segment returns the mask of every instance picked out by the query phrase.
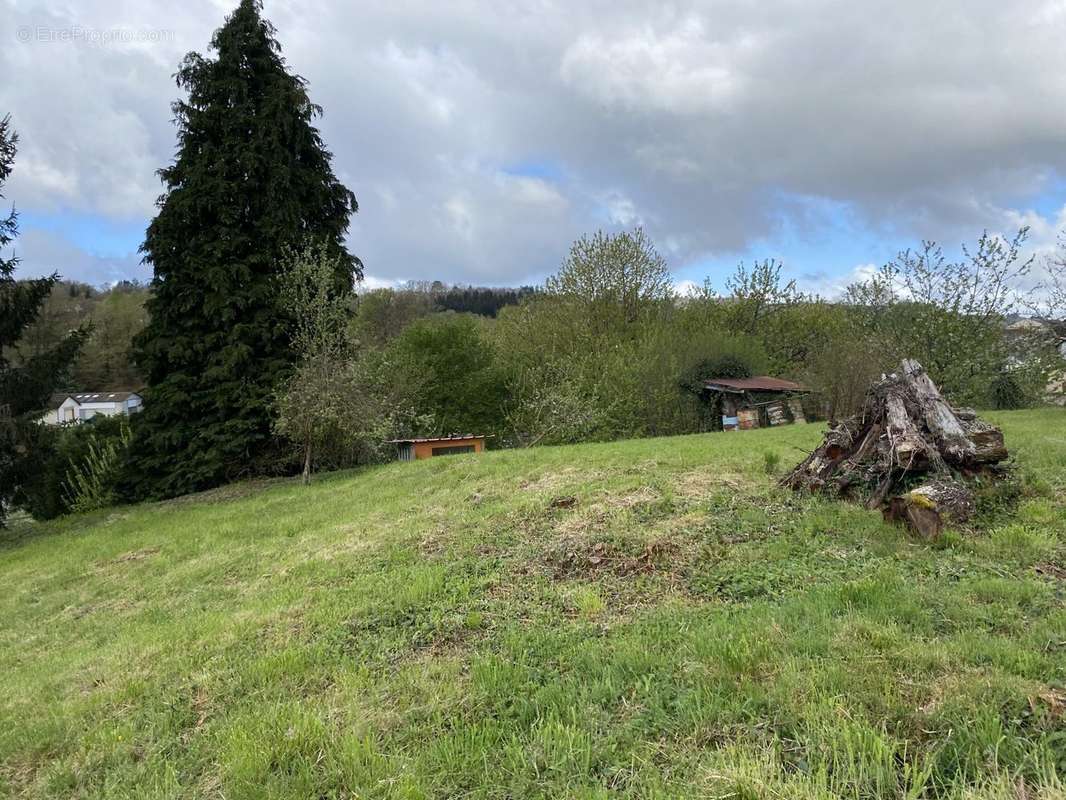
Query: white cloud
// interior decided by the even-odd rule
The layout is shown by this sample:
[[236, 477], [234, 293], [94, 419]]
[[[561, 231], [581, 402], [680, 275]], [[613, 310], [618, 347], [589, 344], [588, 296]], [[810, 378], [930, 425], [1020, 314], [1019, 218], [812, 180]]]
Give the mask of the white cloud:
[[62, 279], [102, 286], [126, 279], [139, 279], [143, 282], [150, 279], [149, 271], [139, 266], [140, 259], [137, 254], [109, 257], [94, 255], [59, 235], [38, 229], [24, 230], [15, 243], [14, 252], [21, 260], [18, 270], [19, 277], [43, 276], [58, 273]]
[[830, 300], [839, 299], [850, 285], [865, 282], [874, 276], [880, 267], [872, 263], [857, 264], [846, 272], [838, 275], [829, 275], [825, 274], [804, 276], [796, 279], [797, 287], [802, 292], [815, 295]]
[[474, 217], [469, 203], [464, 197], [455, 196], [448, 199], [444, 204], [444, 210], [455, 233], [461, 238], [469, 242], [473, 241], [474, 223]]
[[[349, 244], [375, 276], [518, 284], [554, 270], [574, 237], [599, 227], [644, 224], [677, 269], [770, 239], [786, 216], [799, 227], [814, 224], [779, 198], [784, 195], [820, 198], [852, 209], [856, 223], [911, 243], [925, 236], [947, 242], [970, 240], [982, 229], [1008, 230], [1026, 215], [1033, 193], [1050, 190], [1066, 171], [1066, 19], [1061, 2], [1004, 3], [991, 0], [955, 0], [933, 4], [909, 0], [874, 7], [837, 0], [753, 3], [738, 0], [684, 0], [666, 5], [620, 0], [567, 4], [546, 0], [463, 3], [348, 4], [329, 0], [264, 0], [292, 69], [309, 79], [311, 98], [326, 110], [319, 123], [338, 172], [360, 201]], [[0, 111], [11, 111], [23, 144], [7, 194], [23, 210], [44, 213], [71, 209], [116, 220], [146, 219], [161, 188], [155, 171], [172, 160], [176, 138], [168, 105], [180, 95], [171, 77], [186, 50], [205, 52], [211, 33], [237, 0], [192, 0], [179, 6], [156, 0], [88, 0], [61, 5], [0, 0], [0, 75]], [[17, 31], [24, 25], [169, 31], [165, 41], [101, 44], [18, 42]], [[514, 175], [510, 165], [540, 161], [566, 165], [565, 178]], [[1053, 241], [1060, 215], [1034, 223], [1034, 240]]]
[[658, 110], [684, 115], [728, 110], [742, 90], [745, 79], [736, 69], [745, 52], [756, 47], [753, 37], [745, 35], [729, 41], [715, 40], [700, 17], [693, 15], [673, 22], [669, 30], [661, 32], [647, 22], [632, 31], [613, 36], [591, 31], [580, 35], [563, 53], [560, 74], [566, 83], [600, 103], [629, 111], [646, 113]]
[[618, 192], [611, 192], [601, 197], [601, 202], [606, 212], [606, 216], [610, 223], [627, 228], [644, 224], [644, 219], [638, 210], [633, 200]]
[[497, 176], [497, 181], [504, 193], [513, 197], [517, 201], [530, 207], [534, 213], [549, 213], [558, 214], [565, 211], [568, 206], [568, 200], [556, 186], [544, 179], [500, 173]]
[[381, 278], [370, 275], [365, 275], [363, 279], [356, 285], [356, 292], [372, 291], [377, 289], [390, 288], [395, 288], [405, 281], [401, 279]]
[[702, 285], [692, 280], [684, 279], [685, 280], [675, 281], [673, 285], [673, 289], [676, 294], [682, 297], [691, 297], [696, 295], [702, 290]]

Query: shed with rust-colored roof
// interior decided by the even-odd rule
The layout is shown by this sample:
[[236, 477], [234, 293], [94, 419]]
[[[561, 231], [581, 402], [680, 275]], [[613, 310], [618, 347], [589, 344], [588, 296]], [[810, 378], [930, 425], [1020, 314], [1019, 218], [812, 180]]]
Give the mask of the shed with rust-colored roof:
[[705, 380], [704, 384], [709, 390], [735, 392], [739, 393], [755, 391], [768, 392], [804, 392], [808, 390], [800, 384], [788, 380], [766, 376], [759, 376], [747, 378], [718, 378]]
[[704, 380], [704, 388], [720, 411], [722, 430], [737, 430], [802, 422], [806, 422], [806, 416], [798, 396], [809, 391], [803, 385], [789, 380], [768, 376], [755, 376], [746, 378], [713, 378]]

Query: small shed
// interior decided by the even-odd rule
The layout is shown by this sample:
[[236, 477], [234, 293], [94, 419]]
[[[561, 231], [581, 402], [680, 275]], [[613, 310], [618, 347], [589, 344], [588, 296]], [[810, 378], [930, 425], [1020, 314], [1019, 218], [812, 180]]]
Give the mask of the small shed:
[[809, 389], [793, 381], [767, 376], [757, 376], [748, 378], [717, 378], [705, 380], [704, 387], [720, 410], [722, 429], [727, 430], [741, 430], [807, 421], [800, 398]]
[[390, 440], [397, 448], [398, 460], [402, 461], [419, 460], [437, 456], [456, 455], [468, 453], [478, 453], [483, 452], [487, 435], [466, 434], [462, 435], [457, 434], [443, 437], [424, 437]]

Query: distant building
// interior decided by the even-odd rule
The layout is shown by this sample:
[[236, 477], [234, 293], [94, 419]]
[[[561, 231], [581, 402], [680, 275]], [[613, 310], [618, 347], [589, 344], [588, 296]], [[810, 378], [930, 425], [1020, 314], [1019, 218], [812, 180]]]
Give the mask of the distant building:
[[1016, 317], [1005, 323], [1004, 328], [1005, 337], [1014, 352], [1010, 355], [1012, 362], [1017, 364], [1023, 362], [1033, 347], [1043, 344], [1051, 345], [1066, 360], [1066, 322], [1036, 318]]
[[397, 445], [398, 460], [402, 461], [419, 460], [437, 456], [456, 455], [467, 453], [479, 453], [484, 450], [486, 435], [465, 434], [442, 437], [414, 438], [390, 440], [390, 443]]
[[[1032, 356], [1033, 351], [1045, 347], [1050, 347], [1066, 362], [1066, 321], [1035, 318], [1016, 317], [1008, 320], [1004, 327], [1005, 336], [1009, 349], [1007, 364], [1009, 368], [1023, 365]], [[1049, 365], [1048, 383], [1045, 390], [1045, 400], [1055, 405], [1066, 406], [1066, 363], [1056, 365]]]
[[143, 407], [143, 398], [135, 392], [124, 391], [112, 392], [84, 392], [55, 394], [51, 399], [47, 413], [40, 419], [43, 423], [53, 425], [87, 421], [96, 416], [126, 416], [141, 411]]
[[758, 376], [747, 378], [716, 378], [703, 381], [705, 390], [720, 410], [722, 430], [748, 429], [807, 421], [799, 396], [808, 392], [806, 388], [795, 382], [767, 376]]

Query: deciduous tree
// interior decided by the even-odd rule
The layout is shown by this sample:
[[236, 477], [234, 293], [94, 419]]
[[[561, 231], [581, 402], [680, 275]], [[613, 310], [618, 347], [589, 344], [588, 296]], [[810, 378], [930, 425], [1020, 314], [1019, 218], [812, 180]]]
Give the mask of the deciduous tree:
[[303, 481], [309, 483], [316, 451], [330, 443], [344, 447], [351, 429], [348, 418], [363, 411], [353, 404], [352, 377], [348, 364], [349, 347], [346, 333], [349, 293], [338, 290], [335, 278], [337, 271], [337, 256], [321, 243], [308, 242], [303, 247], [289, 251], [278, 288], [280, 296], [293, 313], [292, 346], [298, 358], [296, 369], [283, 383], [278, 395], [275, 429], [298, 446], [301, 452]]
[[639, 228], [613, 235], [600, 231], [590, 236], [584, 236], [574, 242], [559, 271], [546, 281], [546, 291], [578, 306], [593, 335], [616, 334], [630, 328], [655, 308], [658, 303], [668, 300], [673, 296], [672, 279], [666, 263], [644, 230]]
[[[937, 243], [926, 241], [916, 250], [905, 250], [869, 279], [849, 287], [845, 299], [855, 320], [874, 338], [883, 369], [903, 358], [914, 358], [921, 362], [944, 392], [954, 402], [971, 405], [987, 405], [992, 381], [1012, 364], [1012, 355], [1004, 334], [1004, 320], [1021, 307], [1017, 289], [1029, 273], [1033, 260], [1022, 255], [1029, 229], [1022, 228], [1011, 241], [984, 232], [974, 248], [964, 246], [962, 259], [950, 260]], [[1041, 369], [1025, 371], [1033, 374], [1024, 381], [1042, 389]]]

